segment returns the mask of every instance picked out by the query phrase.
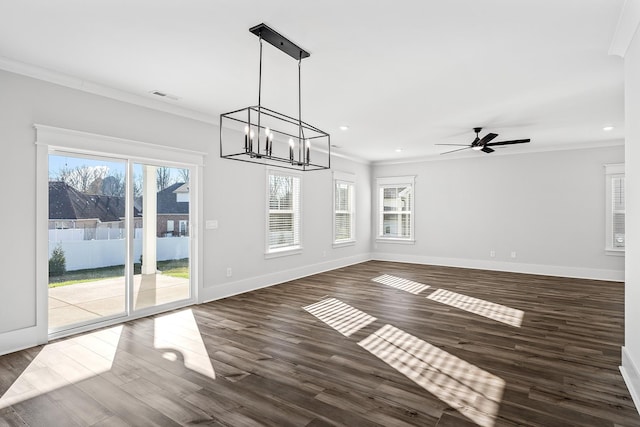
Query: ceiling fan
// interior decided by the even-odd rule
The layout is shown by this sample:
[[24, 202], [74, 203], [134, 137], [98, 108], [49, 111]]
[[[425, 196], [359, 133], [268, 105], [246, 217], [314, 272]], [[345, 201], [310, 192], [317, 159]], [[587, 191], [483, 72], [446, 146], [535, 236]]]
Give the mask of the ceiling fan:
[[515, 144], [526, 143], [530, 142], [530, 139], [525, 139], [513, 140], [494, 142], [490, 142], [498, 136], [498, 134], [490, 133], [481, 138], [478, 136], [482, 129], [481, 127], [472, 128], [476, 134], [474, 141], [470, 145], [464, 144], [435, 144], [435, 145], [458, 146], [464, 147], [442, 153], [440, 154], [446, 154], [471, 148], [472, 149], [478, 151], [482, 151], [485, 153], [491, 153], [495, 151], [491, 146], [501, 146]]

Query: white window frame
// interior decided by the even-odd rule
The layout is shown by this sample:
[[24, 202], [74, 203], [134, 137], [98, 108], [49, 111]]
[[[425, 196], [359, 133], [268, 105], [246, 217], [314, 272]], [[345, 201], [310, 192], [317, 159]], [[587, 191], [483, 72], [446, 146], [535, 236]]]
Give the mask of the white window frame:
[[[398, 177], [385, 177], [376, 179], [377, 209], [377, 230], [376, 241], [386, 243], [415, 244], [415, 176], [400, 176]], [[411, 205], [409, 210], [403, 212], [409, 213], [410, 223], [410, 234], [408, 237], [384, 236], [383, 233], [384, 222], [383, 195], [384, 188], [392, 188], [400, 186], [410, 186], [412, 194], [411, 201]], [[391, 213], [387, 211], [386, 213]]]
[[613, 242], [613, 228], [614, 224], [613, 219], [615, 213], [625, 213], [624, 210], [620, 211], [614, 211], [613, 200], [613, 190], [612, 186], [614, 178], [625, 178], [625, 167], [624, 163], [619, 163], [615, 164], [605, 164], [605, 201], [606, 208], [605, 241], [605, 251], [607, 255], [624, 256], [626, 248], [614, 247]]
[[[303, 239], [302, 234], [302, 191], [303, 185], [302, 178], [302, 174], [294, 171], [286, 171], [282, 169], [270, 168], [266, 168], [266, 174], [265, 197], [266, 201], [265, 206], [265, 258], [267, 259], [284, 256], [294, 255], [302, 253], [303, 248], [302, 243]], [[275, 175], [293, 178], [298, 180], [298, 193], [295, 199], [295, 190], [293, 203], [294, 207], [293, 211], [294, 231], [297, 226], [298, 231], [297, 236], [297, 242], [291, 245], [283, 247], [270, 247], [269, 240], [270, 195], [270, 175]], [[296, 205], [297, 207], [298, 215], [295, 217]]]
[[[333, 171], [333, 176], [333, 247], [338, 247], [354, 245], [356, 241], [356, 200], [355, 193], [356, 189], [355, 185], [356, 179], [356, 175], [337, 171]], [[337, 221], [336, 220], [338, 213], [346, 213], [350, 215], [350, 223], [351, 237], [344, 239], [337, 239], [336, 232]], [[337, 186], [340, 184], [350, 186], [350, 198], [349, 205], [350, 209], [347, 211], [342, 211], [338, 212], [336, 204]]]
[[167, 232], [174, 232], [175, 226], [174, 220], [167, 220]]

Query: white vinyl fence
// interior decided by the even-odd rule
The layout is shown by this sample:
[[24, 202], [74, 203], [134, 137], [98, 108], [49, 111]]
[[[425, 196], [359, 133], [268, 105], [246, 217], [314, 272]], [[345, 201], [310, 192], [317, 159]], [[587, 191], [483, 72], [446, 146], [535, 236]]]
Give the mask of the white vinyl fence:
[[[88, 240], [113, 240], [124, 239], [125, 235], [125, 228], [101, 228], [89, 228], [67, 229], [49, 229], [49, 242], [62, 242]], [[136, 227], [135, 232], [135, 238], [137, 239], [141, 237], [142, 233], [142, 229]]]
[[[57, 246], [61, 247], [65, 254], [67, 271], [104, 267], [125, 264], [126, 250], [126, 239], [102, 240], [79, 240], [57, 241], [49, 239], [49, 258]], [[157, 238], [157, 260], [159, 261], [189, 258], [189, 237], [167, 237], [165, 238]], [[142, 252], [142, 242], [141, 238], [134, 238], [134, 263], [139, 263]], [[63, 230], [67, 231], [77, 231], [75, 230]]]

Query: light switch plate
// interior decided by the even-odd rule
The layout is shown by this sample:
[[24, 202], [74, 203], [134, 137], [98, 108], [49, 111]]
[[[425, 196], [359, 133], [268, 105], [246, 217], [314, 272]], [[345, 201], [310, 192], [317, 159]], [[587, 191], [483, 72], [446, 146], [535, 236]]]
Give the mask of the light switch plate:
[[205, 228], [208, 229], [217, 229], [218, 227], [218, 221], [216, 220], [207, 220], [205, 224]]

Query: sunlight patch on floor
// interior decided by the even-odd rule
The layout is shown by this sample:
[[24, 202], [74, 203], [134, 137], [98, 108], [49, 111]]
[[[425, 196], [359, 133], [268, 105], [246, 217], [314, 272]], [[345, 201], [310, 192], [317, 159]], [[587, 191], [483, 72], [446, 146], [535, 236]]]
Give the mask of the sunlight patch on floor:
[[162, 357], [171, 361], [176, 361], [183, 358], [185, 367], [209, 378], [215, 379], [216, 375], [193, 313], [191, 309], [186, 309], [180, 311], [161, 316], [154, 318], [154, 347], [163, 352]]
[[524, 311], [506, 306], [479, 299], [454, 292], [441, 289], [438, 289], [426, 297], [429, 299], [478, 315], [503, 323], [516, 327], [521, 327], [524, 316]]
[[[44, 346], [34, 359], [9, 388], [0, 398], [0, 409], [84, 380], [109, 371], [113, 364], [123, 326], [115, 327], [101, 330]], [[102, 344], [94, 347], [95, 342]]]
[[431, 286], [417, 282], [395, 276], [385, 274], [375, 278], [372, 281], [389, 286], [414, 294], [418, 294]]
[[347, 337], [377, 320], [376, 318], [349, 305], [335, 298], [327, 298], [314, 304], [303, 307], [303, 309]]
[[388, 324], [358, 343], [362, 347], [394, 368], [475, 423], [483, 427], [492, 427], [496, 420], [505, 385], [504, 380], [435, 346]]

